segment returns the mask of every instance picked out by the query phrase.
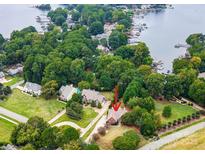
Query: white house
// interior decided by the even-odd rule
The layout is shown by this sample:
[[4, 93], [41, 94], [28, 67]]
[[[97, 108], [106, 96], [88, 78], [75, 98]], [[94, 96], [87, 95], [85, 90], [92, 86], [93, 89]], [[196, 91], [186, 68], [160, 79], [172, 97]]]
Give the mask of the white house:
[[4, 79], [5, 75], [3, 72], [0, 72], [0, 80], [3, 79]]
[[15, 75], [19, 73], [22, 73], [23, 71], [23, 65], [19, 64], [17, 64], [17, 65], [9, 69], [7, 72], [9, 75]]
[[60, 95], [59, 99], [64, 101], [68, 101], [73, 97], [71, 96], [75, 93], [77, 93], [77, 88], [73, 87], [73, 85], [65, 85], [67, 86], [62, 86], [59, 91]]
[[83, 102], [91, 103], [93, 101], [97, 102], [96, 103], [97, 106], [98, 104], [99, 103], [104, 103], [102, 104], [106, 103], [106, 98], [97, 91], [89, 89], [84, 89], [82, 90]]
[[204, 78], [205, 80], [205, 72], [201, 72], [203, 73], [199, 73], [198, 78]]
[[37, 96], [41, 95], [41, 87], [42, 89], [41, 85], [34, 83], [30, 82], [26, 82], [25, 87], [24, 85], [23, 91], [27, 93], [37, 95]]

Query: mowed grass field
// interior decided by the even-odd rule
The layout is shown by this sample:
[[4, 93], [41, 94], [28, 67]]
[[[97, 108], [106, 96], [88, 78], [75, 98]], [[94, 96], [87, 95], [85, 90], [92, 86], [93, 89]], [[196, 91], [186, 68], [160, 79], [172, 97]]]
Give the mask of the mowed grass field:
[[[159, 115], [160, 115], [162, 123], [165, 124], [169, 122], [173, 122], [173, 121], [178, 119], [179, 118], [183, 118], [184, 116], [191, 115], [191, 114], [196, 112], [196, 110], [190, 106], [186, 105], [179, 104], [175, 103], [173, 103], [166, 101], [157, 101], [155, 105], [156, 110]], [[172, 114], [171, 117], [167, 118], [164, 118], [162, 115], [163, 110], [165, 106], [169, 106], [168, 105], [170, 106], [172, 110]]]
[[205, 129], [201, 129], [203, 130], [200, 130], [189, 136], [181, 139], [177, 141], [171, 143], [161, 148], [161, 150], [205, 150]]
[[[130, 130], [135, 130], [135, 129], [130, 127], [124, 126], [120, 125], [122, 126], [111, 126], [108, 130], [105, 136], [100, 136], [100, 137], [99, 141], [98, 139], [96, 143], [100, 146], [101, 149], [110, 150], [108, 149], [113, 149], [112, 142], [116, 137], [124, 135], [122, 134]], [[139, 135], [141, 139], [139, 146], [140, 147], [146, 144], [147, 142], [140, 134]]]
[[84, 108], [83, 111], [83, 116], [81, 120], [75, 120], [70, 118], [65, 114], [63, 115], [57, 120], [53, 123], [51, 124], [54, 125], [61, 122], [66, 121], [70, 121], [75, 123], [81, 127], [83, 128], [87, 127], [92, 120], [99, 114], [96, 112], [91, 108]]
[[29, 118], [33, 116], [38, 116], [44, 118], [44, 120], [48, 120], [47, 121], [54, 117], [58, 112], [58, 111], [63, 110], [61, 109], [66, 105], [59, 102], [55, 99], [50, 100], [46, 100], [43, 98], [33, 97], [24, 93], [17, 89], [14, 89], [11, 95], [4, 101], [0, 103], [0, 106], [17, 113]]
[[16, 125], [8, 121], [1, 118], [0, 119], [0, 142], [5, 142], [9, 143], [10, 141], [10, 136], [12, 132]]

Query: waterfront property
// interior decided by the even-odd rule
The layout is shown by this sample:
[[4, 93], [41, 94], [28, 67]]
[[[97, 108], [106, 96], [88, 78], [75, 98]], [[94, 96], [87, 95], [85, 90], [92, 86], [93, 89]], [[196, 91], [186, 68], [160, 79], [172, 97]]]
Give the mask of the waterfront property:
[[34, 83], [30, 82], [26, 82], [26, 83], [23, 89], [24, 92], [34, 95], [39, 96], [41, 95], [41, 85]]
[[105, 104], [106, 102], [106, 98], [97, 91], [89, 89], [84, 89], [82, 90], [83, 102], [88, 103], [92, 103], [94, 101], [96, 104], [97, 106], [98, 104], [99, 103]]
[[46, 100], [44, 98], [38, 97], [31, 97], [31, 96], [24, 93], [17, 89], [12, 90], [12, 94], [6, 100], [1, 102], [0, 105], [1, 106], [9, 110], [24, 116], [29, 118], [33, 116], [38, 116], [43, 118], [48, 121], [49, 120], [52, 118], [66, 106], [64, 104], [57, 101], [56, 99]]
[[67, 86], [62, 86], [59, 91], [60, 97], [59, 95], [59, 99], [64, 101], [68, 101], [73, 97], [71, 96], [75, 93], [77, 93], [77, 88], [73, 87], [73, 85], [65, 85]]

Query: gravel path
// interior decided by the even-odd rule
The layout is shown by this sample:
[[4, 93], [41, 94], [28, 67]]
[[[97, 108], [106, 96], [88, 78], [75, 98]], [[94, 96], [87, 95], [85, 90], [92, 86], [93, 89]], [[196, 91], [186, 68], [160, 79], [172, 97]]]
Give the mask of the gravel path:
[[199, 123], [190, 127], [184, 129], [179, 131], [166, 136], [161, 138], [161, 139], [158, 140], [150, 143], [146, 145], [139, 149], [140, 150], [156, 150], [165, 145], [169, 143], [184, 137], [188, 136], [201, 129], [205, 128], [205, 122], [200, 122], [202, 123]]
[[8, 110], [2, 107], [0, 107], [0, 114], [4, 115], [11, 118], [23, 123], [26, 123], [28, 119], [28, 118], [25, 117], [21, 115], [14, 112]]

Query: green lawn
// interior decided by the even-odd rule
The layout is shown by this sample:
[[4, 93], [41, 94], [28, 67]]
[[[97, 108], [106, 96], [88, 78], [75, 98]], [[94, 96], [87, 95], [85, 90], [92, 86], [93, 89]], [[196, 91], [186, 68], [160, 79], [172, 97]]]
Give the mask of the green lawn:
[[[156, 102], [155, 106], [156, 108], [157, 113], [159, 113], [161, 117], [162, 123], [164, 124], [169, 122], [173, 122], [173, 121], [178, 119], [179, 118], [183, 118], [183, 117], [191, 114], [196, 112], [196, 110], [191, 107], [192, 106], [178, 104], [174, 103], [170, 103], [170, 102], [165, 101], [163, 102]], [[168, 105], [171, 106], [172, 112], [172, 114], [170, 118], [165, 118], [162, 116], [162, 112], [164, 107]]]
[[10, 80], [12, 80], [3, 84], [5, 86], [9, 86], [13, 85], [22, 80], [23, 80], [23, 78], [19, 76], [15, 76], [13, 77], [9, 77], [5, 79]]
[[0, 142], [10, 142], [9, 140], [10, 138], [10, 134], [11, 136], [12, 131], [16, 125], [5, 120], [1, 118], [0, 119]]
[[38, 116], [43, 118], [48, 121], [49, 120], [55, 116], [65, 105], [59, 102], [55, 99], [50, 100], [46, 100], [42, 98], [33, 97], [29, 95], [23, 93], [19, 90], [18, 89], [14, 89], [11, 96], [8, 97], [8, 99], [0, 103], [0, 106], [17, 113], [25, 116], [29, 118], [33, 116]]
[[106, 99], [111, 101], [112, 100], [114, 99], [114, 93], [111, 91], [105, 91], [103, 92], [99, 92], [104, 96], [105, 96]]
[[62, 116], [57, 120], [53, 123], [53, 125], [64, 121], [70, 121], [75, 123], [81, 127], [85, 128], [86, 127], [87, 127], [92, 120], [99, 114], [97, 113], [91, 108], [84, 108], [83, 111], [83, 118], [80, 120], [75, 120], [70, 118], [65, 114]]

